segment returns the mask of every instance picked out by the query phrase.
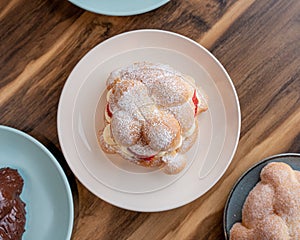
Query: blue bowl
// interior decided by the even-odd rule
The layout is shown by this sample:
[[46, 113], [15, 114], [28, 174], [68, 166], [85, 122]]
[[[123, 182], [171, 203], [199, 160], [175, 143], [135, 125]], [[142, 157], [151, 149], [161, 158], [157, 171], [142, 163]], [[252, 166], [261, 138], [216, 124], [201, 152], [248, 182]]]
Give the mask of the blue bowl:
[[139, 14], [147, 12], [155, 9], [169, 2], [169, 0], [68, 0], [77, 6], [89, 11], [96, 13], [107, 15], [116, 16], [126, 16]]
[[32, 137], [18, 130], [8, 127], [0, 125], [0, 168], [9, 167], [17, 170], [24, 180], [24, 185], [21, 198], [26, 204], [26, 217], [25, 232], [22, 239], [29, 240], [63, 240], [70, 239], [72, 233], [74, 212], [73, 211], [73, 204], [72, 193], [67, 179], [60, 165], [54, 157], [42, 144]]

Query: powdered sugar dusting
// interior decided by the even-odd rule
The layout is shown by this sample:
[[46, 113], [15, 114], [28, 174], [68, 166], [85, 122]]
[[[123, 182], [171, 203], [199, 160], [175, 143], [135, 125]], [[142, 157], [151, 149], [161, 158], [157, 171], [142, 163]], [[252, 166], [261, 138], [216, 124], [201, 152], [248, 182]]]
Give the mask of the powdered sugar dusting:
[[[248, 198], [247, 198], [243, 208], [243, 217], [242, 219], [246, 227], [251, 228], [255, 227], [258, 221], [262, 220], [266, 215], [269, 215], [273, 213], [273, 204], [274, 188], [268, 184], [258, 183], [255, 188], [256, 190], [249, 193]], [[257, 194], [257, 192], [259, 192], [262, 194]]]
[[107, 82], [108, 88], [112, 87], [118, 78], [119, 81], [133, 80], [139, 81], [146, 85], [149, 90], [150, 96], [154, 98], [156, 103], [163, 106], [172, 106], [183, 103], [191, 96], [193, 91], [193, 87], [185, 81], [184, 75], [167, 65], [160, 64], [142, 63], [136, 63], [127, 67], [116, 70], [110, 75]]
[[[196, 121], [194, 116], [195, 108], [192, 100], [194, 93], [197, 89], [192, 78], [182, 74], [168, 65], [140, 62], [116, 70], [111, 73], [107, 80], [107, 85], [108, 93], [107, 98], [109, 111], [113, 117], [107, 119], [107, 124], [111, 124], [111, 128], [112, 136], [117, 144], [111, 147], [126, 159], [135, 161], [139, 159], [144, 162], [143, 157], [149, 157], [154, 155], [153, 162], [157, 161], [161, 164], [162, 157], [166, 156], [170, 157], [175, 152], [179, 151], [180, 147], [187, 141], [190, 146], [195, 139], [188, 136], [198, 136], [192, 133], [185, 137], [187, 132], [191, 130]], [[180, 169], [185, 163], [183, 155], [179, 154], [182, 157], [174, 157], [172, 162], [166, 164], [170, 173], [177, 172], [173, 169]]]
[[153, 122], [153, 124], [148, 124], [146, 123], [145, 131], [147, 136], [146, 136], [150, 146], [154, 149], [161, 151], [159, 150], [166, 151], [174, 139], [176, 135], [176, 133], [169, 129], [169, 127], [161, 122], [156, 122], [158, 123]]
[[178, 121], [181, 127], [183, 136], [189, 129], [191, 129], [195, 122], [194, 115], [194, 110], [195, 108], [193, 102], [190, 100], [183, 104], [172, 107], [166, 108], [168, 110], [173, 114]]
[[164, 170], [165, 173], [171, 174], [175, 174], [182, 170], [185, 167], [186, 163], [186, 159], [184, 155], [176, 153], [177, 152], [173, 152], [171, 153], [166, 155], [162, 157], [162, 162], [163, 160], [166, 164], [163, 170]]
[[273, 162], [266, 165], [261, 172], [261, 180], [253, 189], [249, 194], [243, 208], [243, 213], [242, 224], [236, 223], [231, 230], [230, 239], [239, 239], [240, 236], [247, 236], [242, 239], [289, 239], [293, 240], [300, 239], [300, 191], [299, 172], [294, 170], [287, 164], [280, 162]]
[[130, 146], [134, 144], [140, 139], [141, 135], [141, 128], [142, 126], [140, 122], [133, 119], [131, 115], [124, 111], [118, 111], [113, 115], [111, 123], [111, 129], [112, 135], [117, 143], [121, 145], [128, 146]]

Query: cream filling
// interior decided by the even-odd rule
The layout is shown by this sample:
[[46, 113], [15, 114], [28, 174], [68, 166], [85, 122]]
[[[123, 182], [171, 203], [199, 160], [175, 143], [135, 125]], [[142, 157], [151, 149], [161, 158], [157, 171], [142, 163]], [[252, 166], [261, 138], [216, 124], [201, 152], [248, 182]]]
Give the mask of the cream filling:
[[189, 137], [194, 133], [196, 126], [195, 121], [197, 120], [195, 120], [191, 128], [187, 131], [182, 134], [183, 137], [185, 138]]
[[111, 135], [110, 127], [110, 123], [109, 125], [108, 123], [103, 132], [103, 138], [105, 142], [109, 145], [116, 145], [116, 144]]
[[205, 96], [202, 95], [204, 94], [200, 95], [199, 96], [197, 89], [196, 90], [196, 96], [198, 100], [198, 104], [197, 105], [198, 109], [202, 107], [201, 105], [203, 105], [203, 100], [205, 103], [204, 105], [207, 105], [207, 102]]
[[122, 153], [132, 158], [135, 158], [137, 156], [135, 155], [131, 152], [129, 151], [127, 147], [120, 146], [119, 148]]
[[112, 146], [120, 151], [124, 154], [130, 157], [134, 157], [134, 154], [132, 153], [125, 147], [118, 145], [117, 144], [113, 139], [111, 135], [110, 126], [110, 124], [106, 124], [108, 125], [104, 128], [103, 134], [103, 138], [106, 143], [111, 146]]
[[106, 99], [108, 103], [109, 101], [109, 99], [111, 95], [112, 91], [112, 89], [111, 89], [107, 92]]
[[[123, 153], [124, 154], [135, 159], [136, 155], [129, 151], [128, 148], [117, 144], [116, 143], [113, 139], [110, 133], [110, 124], [108, 124], [105, 128], [103, 132], [103, 138], [105, 142], [109, 145], [113, 146]], [[180, 135], [180, 140], [177, 146], [176, 146], [170, 151], [162, 151], [155, 155], [154, 157], [162, 157], [177, 149], [181, 147], [183, 141], [183, 137], [181, 136]]]
[[112, 122], [111, 121], [111, 118], [108, 114], [106, 107], [105, 109], [105, 118], [108, 123]]
[[156, 157], [162, 157], [168, 153], [167, 151], [163, 151], [159, 152], [159, 153], [154, 156]]
[[162, 157], [179, 148], [180, 148], [183, 142], [183, 138], [184, 137], [180, 136], [180, 140], [178, 144], [176, 145], [178, 146], [176, 146], [169, 151], [162, 151], [155, 155], [155, 157]]
[[183, 138], [184, 137], [180, 136], [180, 140], [178, 144], [177, 143], [177, 147], [176, 145], [171, 151], [175, 150], [181, 147], [181, 146], [183, 142]]

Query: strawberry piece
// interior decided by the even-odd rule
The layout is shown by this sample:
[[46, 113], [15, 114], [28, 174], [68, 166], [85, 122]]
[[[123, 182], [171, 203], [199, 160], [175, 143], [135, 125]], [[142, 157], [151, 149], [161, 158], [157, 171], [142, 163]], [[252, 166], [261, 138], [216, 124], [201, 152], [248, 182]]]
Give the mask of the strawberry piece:
[[195, 106], [195, 116], [196, 116], [198, 109], [199, 100], [198, 99], [196, 94], [196, 90], [194, 90], [194, 94], [193, 95], [192, 100]]
[[148, 157], [141, 157], [141, 159], [145, 161], [149, 161], [153, 160], [154, 156], [155, 155]]
[[110, 118], [112, 118], [112, 114], [113, 115], [111, 111], [110, 112], [109, 104], [107, 104], [106, 109], [107, 113]]

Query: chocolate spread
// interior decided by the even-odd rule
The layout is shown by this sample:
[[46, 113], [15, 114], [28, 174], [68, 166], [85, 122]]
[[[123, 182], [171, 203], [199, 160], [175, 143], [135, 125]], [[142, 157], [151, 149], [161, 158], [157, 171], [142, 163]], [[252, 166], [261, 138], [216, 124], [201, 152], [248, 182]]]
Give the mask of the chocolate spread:
[[21, 239], [23, 234], [25, 230], [25, 222], [26, 220], [25, 215], [25, 203], [21, 200], [19, 195], [21, 194], [24, 182], [18, 171], [10, 168], [1, 168], [0, 171], [0, 240], [17, 240]]

